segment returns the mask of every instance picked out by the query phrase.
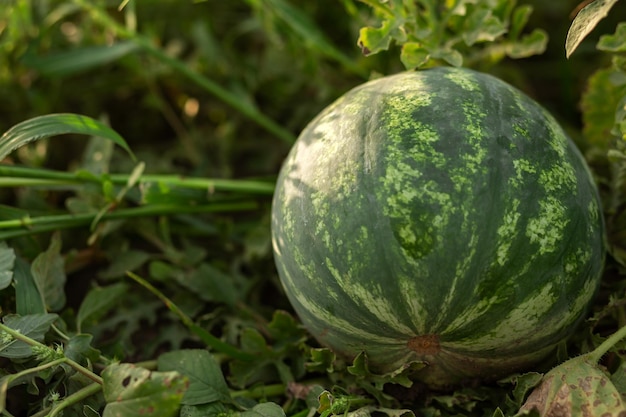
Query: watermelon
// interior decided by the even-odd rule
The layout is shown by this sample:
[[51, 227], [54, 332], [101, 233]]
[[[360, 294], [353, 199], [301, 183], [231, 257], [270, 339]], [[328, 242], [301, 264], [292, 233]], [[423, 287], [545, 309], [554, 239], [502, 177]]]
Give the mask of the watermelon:
[[408, 368], [417, 369], [412, 377], [438, 389], [478, 380], [492, 380], [527, 368], [546, 358], [573, 330], [584, 315], [598, 287], [604, 260], [604, 223], [597, 189], [583, 157], [553, 117], [541, 106], [520, 91], [493, 76], [466, 69], [441, 67], [415, 72], [406, 72], [373, 80], [354, 88], [320, 113], [302, 132], [280, 170], [272, 206], [272, 242], [276, 265], [284, 290], [300, 319], [320, 343], [348, 360], [365, 353], [371, 372], [385, 374]]

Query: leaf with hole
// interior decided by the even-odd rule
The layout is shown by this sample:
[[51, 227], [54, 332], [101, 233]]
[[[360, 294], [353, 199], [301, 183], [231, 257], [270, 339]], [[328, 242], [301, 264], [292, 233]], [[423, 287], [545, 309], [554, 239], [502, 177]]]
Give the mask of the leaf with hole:
[[130, 364], [112, 364], [102, 371], [104, 397], [107, 403], [103, 413], [103, 417], [129, 417], [133, 416], [168, 417], [177, 416], [180, 404], [188, 385], [188, 379], [176, 372], [162, 372], [152, 371]]

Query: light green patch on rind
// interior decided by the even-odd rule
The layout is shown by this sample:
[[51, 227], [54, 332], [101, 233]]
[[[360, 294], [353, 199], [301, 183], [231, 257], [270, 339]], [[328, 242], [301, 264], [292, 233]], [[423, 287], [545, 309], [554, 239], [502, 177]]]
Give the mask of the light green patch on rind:
[[467, 91], [473, 92], [477, 92], [481, 89], [475, 78], [473, 74], [468, 72], [467, 73], [459, 72], [448, 72], [444, 77], [449, 80], [463, 89]]
[[564, 230], [569, 222], [567, 211], [561, 202], [554, 195], [549, 195], [538, 202], [540, 207], [538, 216], [533, 218], [529, 219], [526, 231], [526, 235], [529, 239], [531, 243], [539, 245], [539, 254], [543, 255], [554, 252], [560, 248], [562, 243], [565, 238]]
[[527, 159], [519, 158], [512, 161], [515, 172], [515, 177], [511, 177], [509, 180], [509, 184], [515, 188], [519, 188], [524, 182], [528, 180], [528, 176], [530, 175], [534, 177], [534, 174], [536, 174], [537, 170], [534, 164]]
[[503, 267], [510, 258], [510, 253], [509, 253], [513, 239], [514, 241], [517, 237], [518, 224], [521, 216], [521, 214], [518, 209], [520, 204], [520, 199], [513, 199], [512, 202], [508, 206], [504, 214], [501, 225], [497, 228], [498, 240], [496, 259], [497, 263]]
[[472, 351], [491, 350], [498, 346], [502, 340], [508, 340], [513, 341], [518, 339], [519, 335], [523, 334], [530, 338], [535, 338], [539, 340], [545, 336], [544, 332], [553, 332], [553, 328], [545, 328], [545, 315], [554, 306], [555, 296], [552, 283], [549, 282], [530, 297], [517, 305], [512, 305], [510, 312], [507, 316], [500, 319], [497, 326], [487, 334], [476, 337], [450, 343], [450, 346], [462, 346], [465, 351]]
[[[330, 259], [326, 257], [325, 265], [332, 275], [336, 282], [346, 295], [358, 305], [375, 315], [380, 321], [387, 324], [390, 329], [405, 334], [411, 334], [412, 330], [409, 327], [397, 320], [397, 314], [393, 306], [391, 306], [385, 295], [385, 291], [380, 284], [370, 285], [366, 286], [356, 277], [346, 274], [341, 274]], [[299, 299], [300, 302], [304, 301]]]
[[553, 193], [558, 191], [567, 190], [567, 192], [576, 192], [576, 188], [577, 178], [572, 166], [568, 162], [563, 161], [554, 165], [548, 169], [542, 170], [539, 176], [539, 184], [543, 186], [548, 193]]

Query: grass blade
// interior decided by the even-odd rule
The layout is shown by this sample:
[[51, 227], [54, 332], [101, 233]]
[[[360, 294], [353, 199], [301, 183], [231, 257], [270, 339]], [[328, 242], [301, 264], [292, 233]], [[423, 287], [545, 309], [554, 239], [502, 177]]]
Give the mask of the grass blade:
[[87, 116], [67, 113], [60, 113], [35, 117], [22, 122], [12, 127], [0, 137], [0, 161], [7, 156], [14, 150], [33, 141], [53, 136], [67, 134], [78, 134], [103, 137], [112, 141], [127, 151], [134, 161], [135, 156], [124, 139], [116, 132], [105, 124]]
[[52, 76], [62, 76], [71, 75], [89, 70], [93, 68], [98, 68], [113, 62], [134, 51], [140, 48], [133, 42], [120, 42], [112, 45], [84, 47], [67, 51], [54, 53], [43, 57], [30, 57], [23, 62], [28, 66], [36, 70], [45, 75]]

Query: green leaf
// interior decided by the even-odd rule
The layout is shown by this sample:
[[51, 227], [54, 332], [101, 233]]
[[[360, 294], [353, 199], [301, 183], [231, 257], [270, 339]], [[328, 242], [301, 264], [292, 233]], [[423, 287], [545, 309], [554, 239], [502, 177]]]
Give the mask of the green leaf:
[[410, 69], [419, 68], [426, 64], [430, 58], [430, 52], [419, 43], [415, 42], [408, 42], [403, 45], [401, 49], [401, 53], [400, 58], [402, 63], [406, 69]]
[[273, 314], [272, 319], [267, 327], [272, 340], [274, 341], [274, 347], [277, 349], [285, 345], [295, 345], [305, 340], [308, 336], [308, 334], [301, 324], [290, 314], [282, 310], [276, 310]]
[[334, 365], [336, 358], [336, 354], [327, 348], [314, 348], [310, 350], [310, 362], [306, 364], [308, 370], [314, 372], [321, 372], [332, 373], [334, 370]]
[[626, 398], [626, 362], [622, 362], [618, 368], [611, 376], [611, 381], [622, 398], [622, 399]]
[[64, 260], [61, 254], [61, 242], [60, 233], [57, 232], [52, 235], [51, 241], [47, 250], [39, 254], [32, 263], [31, 270], [33, 277], [39, 293], [48, 311], [59, 311], [65, 306], [66, 298], [64, 288], [65, 290], [66, 277], [64, 267]]
[[598, 70], [588, 78], [586, 88], [583, 93], [580, 104], [582, 112], [583, 126], [583, 135], [586, 141], [589, 145], [607, 150], [615, 136], [612, 131], [616, 124], [616, 111], [620, 102], [626, 91], [626, 86], [616, 87], [611, 80], [615, 71], [609, 68], [604, 68]]
[[51, 76], [65, 76], [72, 75], [109, 64], [141, 48], [136, 43], [131, 41], [119, 42], [112, 45], [82, 47], [60, 52], [55, 52], [45, 55], [29, 55], [24, 60], [25, 65], [40, 72], [41, 74]]
[[100, 352], [91, 346], [93, 336], [89, 334], [80, 334], [72, 337], [70, 339], [65, 345], [64, 349], [64, 353], [66, 357], [82, 365], [87, 365], [91, 363], [95, 363], [99, 360]]
[[207, 263], [203, 263], [186, 276], [175, 275], [181, 284], [205, 301], [209, 301], [222, 302], [232, 306], [238, 301], [240, 294], [236, 287], [232, 277], [213, 266]]
[[179, 417], [225, 417], [230, 415], [227, 408], [223, 403], [217, 402], [212, 403], [197, 405], [182, 405]]
[[409, 376], [425, 366], [426, 366], [426, 363], [417, 361], [413, 361], [406, 363], [397, 369], [385, 374], [374, 374], [369, 369], [367, 356], [363, 351], [353, 360], [353, 364], [346, 369], [349, 373], [367, 381], [373, 384], [377, 389], [382, 391], [384, 384], [389, 383], [399, 384], [405, 387], [411, 387], [413, 383]]
[[13, 278], [15, 287], [16, 301], [16, 313], [23, 316], [34, 314], [42, 314], [47, 312], [43, 301], [38, 289], [31, 271], [31, 266], [25, 261], [18, 257], [15, 261], [14, 274]]
[[59, 113], [35, 117], [22, 122], [14, 126], [4, 133], [0, 138], [0, 161], [9, 155], [12, 151], [33, 141], [64, 134], [77, 134], [102, 137], [112, 141], [127, 151], [134, 161], [135, 157], [125, 141], [118, 133], [106, 125], [90, 117], [81, 115], [65, 113]]
[[[51, 325], [59, 317], [55, 314], [34, 314], [25, 316], [13, 315], [8, 315], [3, 318], [4, 325], [35, 341], [42, 342]], [[0, 357], [15, 359], [18, 358], [27, 358], [33, 356], [31, 345], [16, 339], [10, 339], [0, 343]]]
[[149, 261], [151, 257], [150, 253], [140, 250], [127, 250], [118, 254], [112, 259], [111, 263], [106, 270], [102, 271], [99, 275], [101, 278], [108, 279], [117, 279], [124, 276], [127, 271], [135, 271]]
[[130, 364], [112, 364], [102, 371], [104, 397], [107, 403], [103, 413], [103, 417], [132, 417], [142, 415], [148, 415], [152, 417], [172, 417], [177, 416], [181, 401], [188, 384], [187, 379], [176, 372], [160, 372], [152, 371]]
[[230, 393], [219, 364], [209, 352], [205, 350], [180, 350], [162, 354], [158, 359], [158, 369], [161, 371], [174, 371], [186, 377], [189, 381], [189, 386], [182, 399], [181, 404], [190, 405], [197, 405], [209, 403], [217, 401], [224, 402], [230, 402]]
[[517, 40], [528, 22], [529, 18], [534, 8], [530, 5], [524, 4], [526, 5], [521, 5], [514, 10], [511, 19], [511, 21], [508, 33], [508, 38], [513, 41]]
[[495, 16], [493, 14], [491, 10], [485, 7], [481, 7], [474, 10], [466, 20], [466, 30], [461, 34], [466, 45], [471, 46], [478, 42], [492, 42], [505, 33], [507, 30], [503, 23]]
[[530, 34], [524, 35], [521, 39], [506, 46], [506, 54], [511, 58], [517, 59], [529, 57], [535, 55], [541, 54], [545, 51], [548, 41], [548, 35], [544, 30], [538, 29], [534, 29]]
[[626, 51], [626, 22], [620, 22], [617, 26], [615, 33], [612, 35], [605, 35], [601, 36], [599, 41], [597, 45], [597, 48], [604, 51], [613, 52], [622, 52]]
[[15, 254], [13, 249], [7, 246], [6, 242], [0, 242], [0, 291], [6, 288], [12, 283], [13, 277], [13, 271], [15, 260]]
[[368, 56], [389, 49], [393, 37], [390, 33], [398, 27], [394, 26], [391, 21], [383, 21], [381, 27], [377, 28], [371, 27], [365, 27], [360, 29], [359, 33], [358, 44], [362, 50], [363, 55]]
[[285, 417], [285, 413], [283, 409], [277, 404], [270, 402], [256, 404], [252, 409], [245, 411], [240, 414], [240, 417]]
[[529, 392], [539, 384], [544, 376], [540, 373], [534, 372], [528, 372], [530, 373], [512, 375], [505, 379], [498, 381], [498, 383], [502, 385], [507, 384], [513, 384], [514, 388], [511, 393], [511, 395], [507, 397], [507, 403], [511, 405], [511, 408], [517, 410], [521, 407]]
[[583, 8], [576, 16], [568, 32], [565, 45], [566, 57], [569, 58], [583, 40], [595, 27], [599, 21], [606, 17], [610, 9], [611, 9], [618, 0], [596, 0]]
[[463, 55], [458, 51], [454, 49], [448, 48], [442, 48], [430, 52], [432, 53], [432, 58], [444, 60], [444, 61], [453, 66], [458, 67], [462, 66], [463, 62]]
[[119, 283], [105, 287], [96, 287], [90, 290], [84, 298], [79, 308], [76, 318], [76, 324], [78, 332], [80, 333], [84, 322], [90, 320], [100, 317], [110, 310], [120, 299], [129, 287], [123, 283]]

